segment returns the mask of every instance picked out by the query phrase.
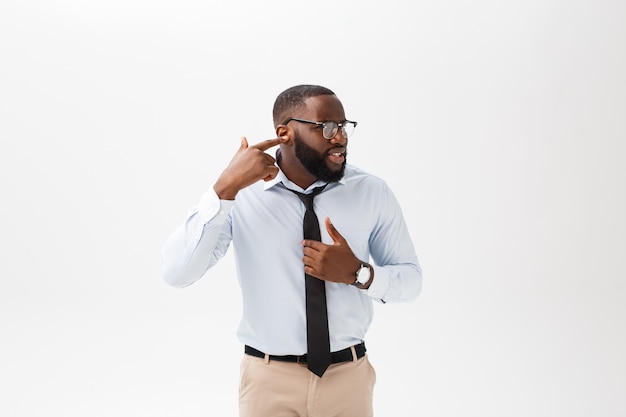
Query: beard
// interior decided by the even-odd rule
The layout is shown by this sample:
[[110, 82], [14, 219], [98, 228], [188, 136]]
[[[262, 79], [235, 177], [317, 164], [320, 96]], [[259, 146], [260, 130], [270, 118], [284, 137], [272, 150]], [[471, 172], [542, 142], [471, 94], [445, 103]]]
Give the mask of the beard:
[[314, 176], [319, 180], [329, 183], [339, 181], [344, 175], [347, 158], [347, 149], [344, 154], [346, 158], [339, 170], [331, 170], [326, 163], [326, 155], [318, 152], [313, 148], [304, 143], [296, 134], [295, 141], [295, 155], [304, 167]]

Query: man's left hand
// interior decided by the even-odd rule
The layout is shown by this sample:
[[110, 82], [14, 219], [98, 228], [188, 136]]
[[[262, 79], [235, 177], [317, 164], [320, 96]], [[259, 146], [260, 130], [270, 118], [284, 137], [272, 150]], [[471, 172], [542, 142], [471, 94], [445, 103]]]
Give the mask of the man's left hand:
[[356, 277], [355, 275], [360, 266], [361, 262], [353, 253], [346, 240], [333, 225], [327, 216], [325, 220], [326, 229], [333, 241], [333, 245], [329, 245], [313, 240], [303, 240], [304, 252], [304, 272], [321, 280], [350, 284], [354, 283]]

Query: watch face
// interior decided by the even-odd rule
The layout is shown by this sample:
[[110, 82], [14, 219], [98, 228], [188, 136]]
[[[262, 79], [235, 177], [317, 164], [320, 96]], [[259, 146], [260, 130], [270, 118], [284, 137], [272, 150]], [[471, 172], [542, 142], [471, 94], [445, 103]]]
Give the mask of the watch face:
[[358, 272], [357, 277], [358, 282], [361, 284], [365, 284], [369, 281], [370, 275], [370, 270], [368, 266], [364, 265], [365, 266], [362, 266]]

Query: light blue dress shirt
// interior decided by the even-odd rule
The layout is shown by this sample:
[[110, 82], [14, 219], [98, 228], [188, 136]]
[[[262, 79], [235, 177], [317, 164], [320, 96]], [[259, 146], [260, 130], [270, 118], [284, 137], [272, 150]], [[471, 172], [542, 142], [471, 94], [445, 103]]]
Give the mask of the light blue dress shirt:
[[[284, 187], [307, 193], [324, 183], [317, 182], [304, 190], [288, 180], [281, 170], [274, 180], [267, 182], [260, 181], [240, 191], [234, 201], [220, 200], [212, 188], [203, 195], [198, 205], [190, 210], [186, 219], [167, 240], [162, 250], [162, 271], [165, 281], [174, 286], [184, 287], [196, 281], [223, 257], [232, 242], [235, 253], [237, 274], [243, 297], [243, 313], [237, 335], [241, 342], [264, 352], [275, 355], [300, 355], [306, 353], [305, 281], [302, 259], [304, 205], [296, 195]], [[328, 217], [359, 259], [373, 264], [375, 277], [368, 290], [360, 290], [354, 286], [340, 283], [326, 282], [327, 301], [331, 351], [340, 350], [363, 341], [373, 317], [373, 300], [384, 302], [405, 302], [414, 300], [421, 291], [422, 276], [421, 269], [398, 202], [384, 181], [349, 164], [341, 181], [329, 184], [314, 200], [314, 208], [320, 222], [322, 243], [333, 244], [324, 224], [324, 218]]]

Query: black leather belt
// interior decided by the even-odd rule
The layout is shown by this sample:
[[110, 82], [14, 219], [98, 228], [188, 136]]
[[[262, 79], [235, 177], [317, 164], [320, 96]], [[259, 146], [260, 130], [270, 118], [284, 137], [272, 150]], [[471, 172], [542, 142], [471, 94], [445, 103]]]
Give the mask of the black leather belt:
[[[269, 359], [277, 361], [300, 363], [306, 364], [307, 354], [302, 355], [269, 355]], [[342, 350], [331, 353], [332, 358], [330, 363], [339, 363], [353, 360], [351, 348], [347, 348]], [[245, 353], [251, 356], [261, 358], [265, 358], [265, 353], [246, 345], [245, 348]], [[363, 342], [357, 345], [354, 345], [355, 351], [358, 359], [362, 358], [366, 352], [365, 344]]]

